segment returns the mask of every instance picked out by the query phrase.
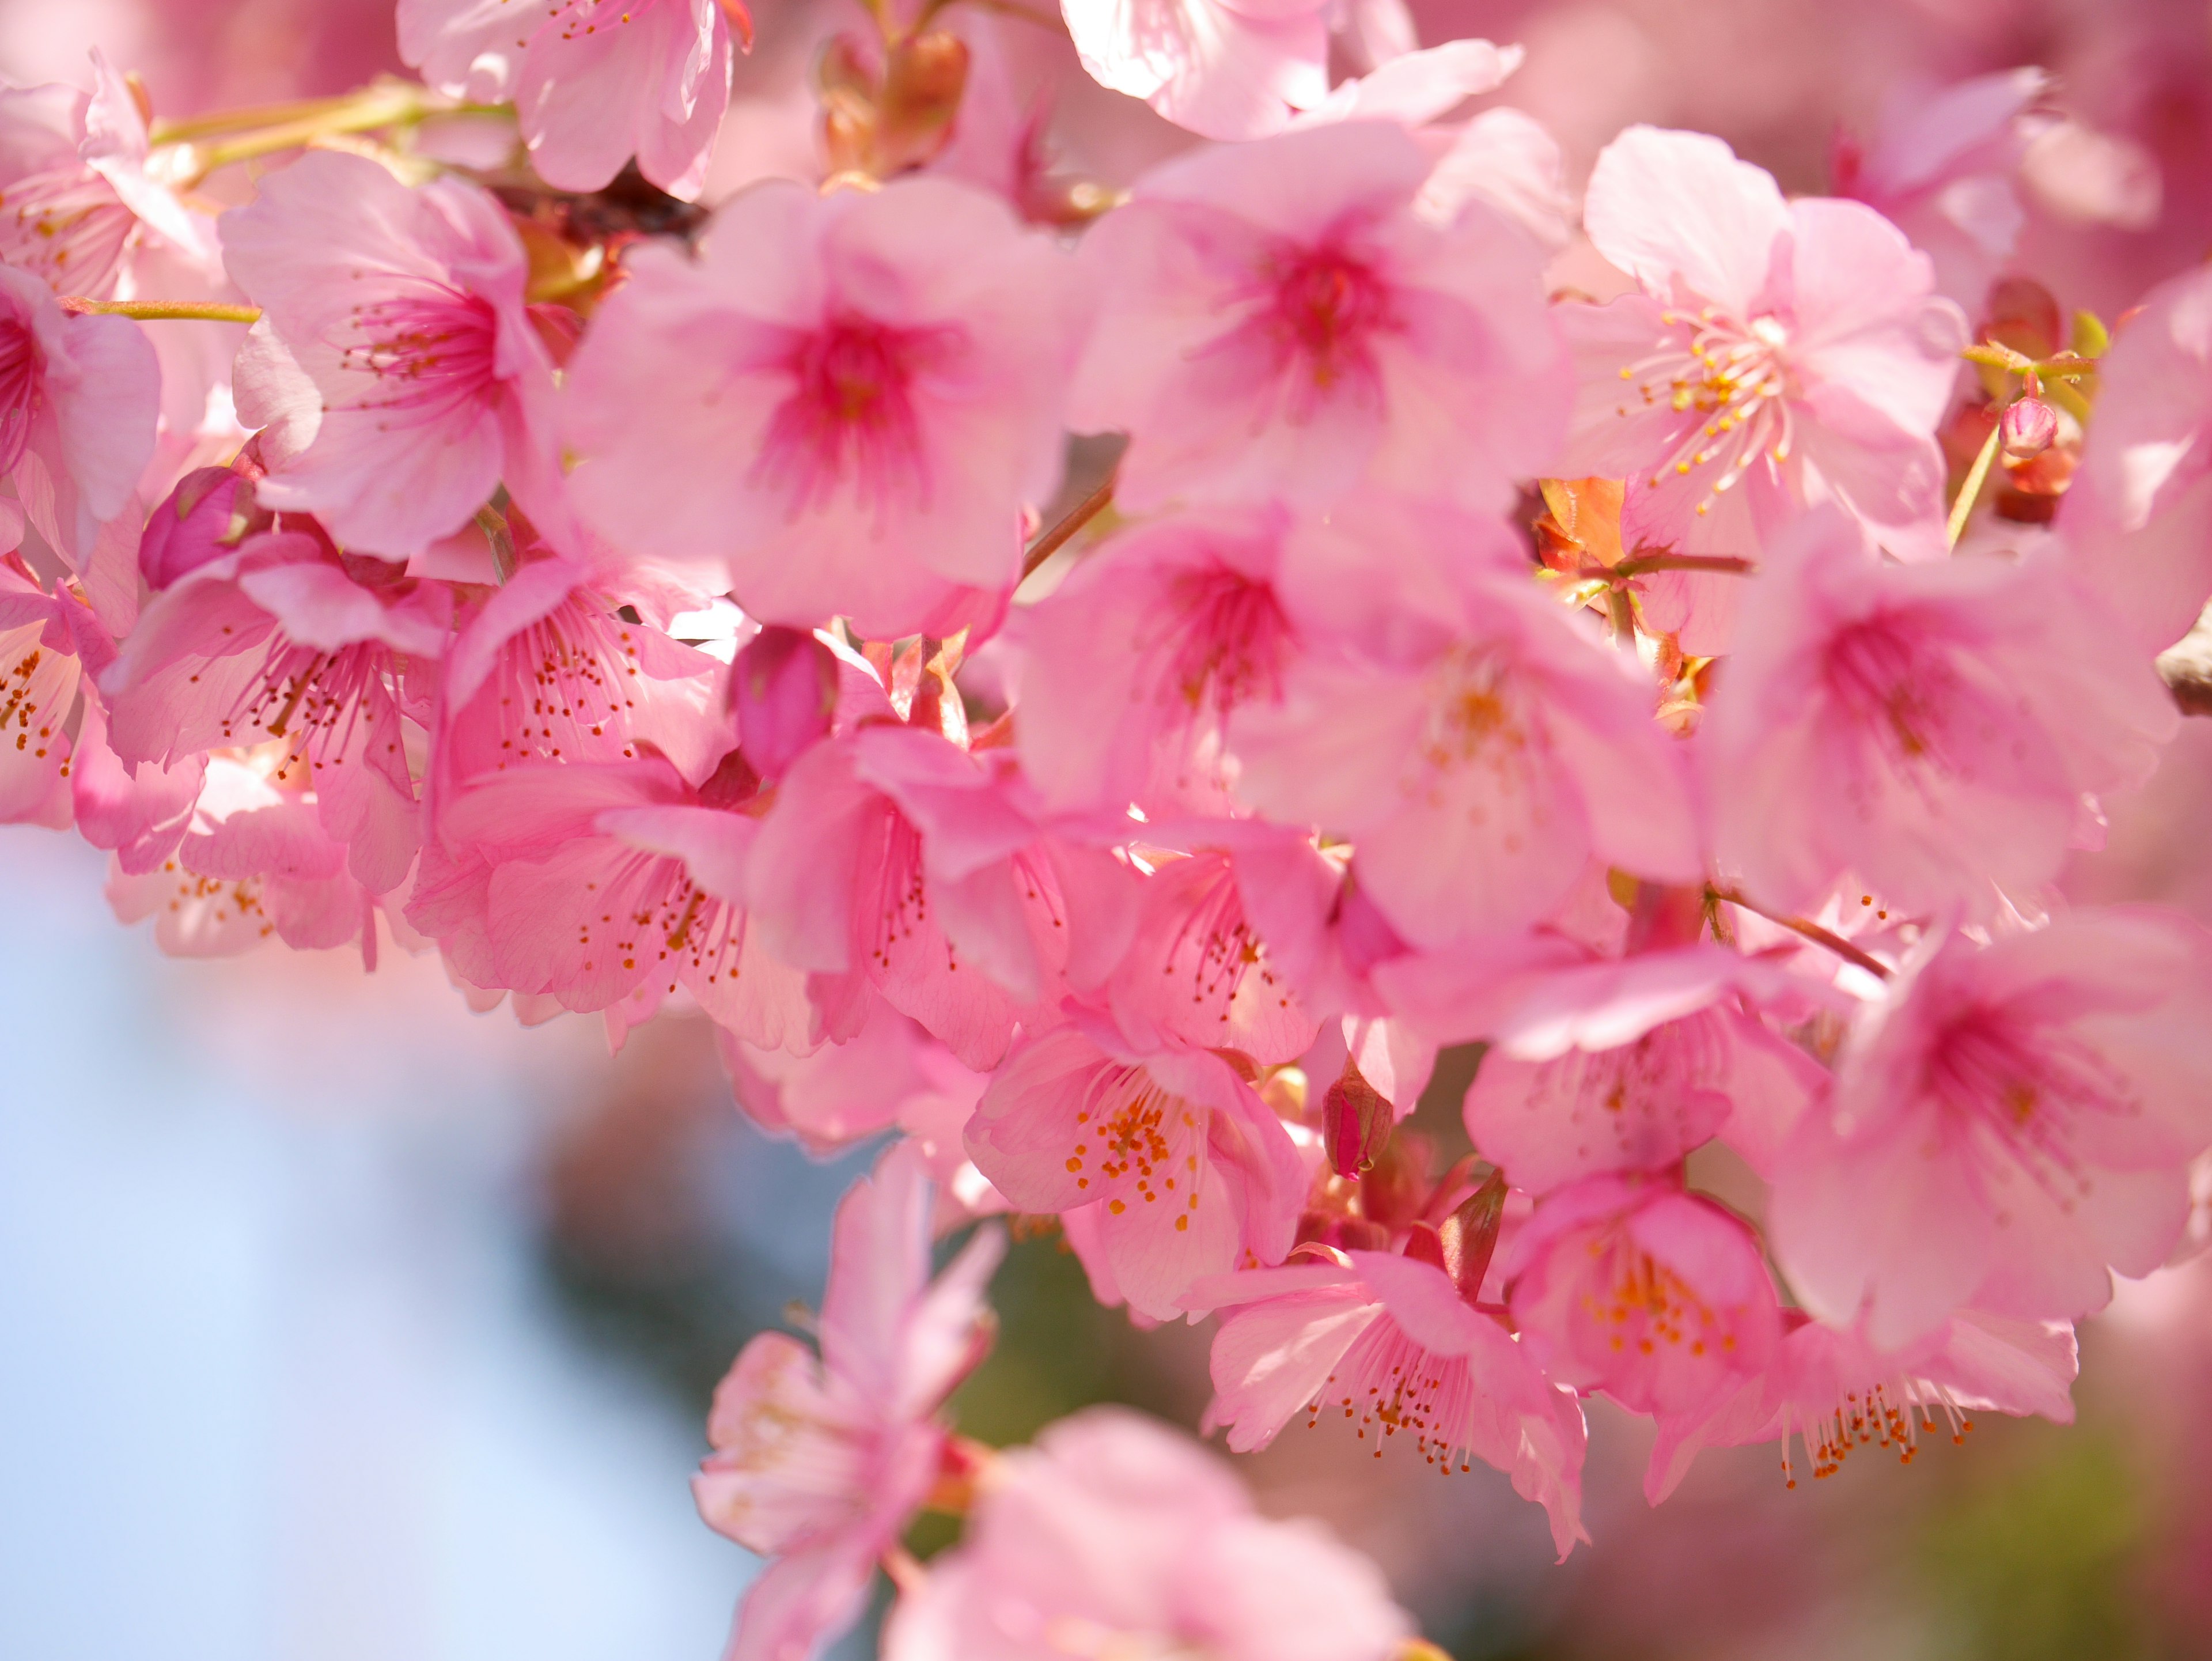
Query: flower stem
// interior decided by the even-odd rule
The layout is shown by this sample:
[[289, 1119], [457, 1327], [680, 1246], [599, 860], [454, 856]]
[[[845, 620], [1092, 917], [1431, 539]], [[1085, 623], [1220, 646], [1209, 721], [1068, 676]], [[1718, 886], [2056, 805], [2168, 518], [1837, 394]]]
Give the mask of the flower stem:
[[295, 107], [296, 113], [278, 106], [274, 113], [285, 117], [266, 125], [243, 129], [224, 126], [212, 131], [237, 131], [237, 137], [191, 148], [188, 173], [197, 179], [225, 166], [274, 152], [304, 147], [319, 137], [364, 131], [417, 120], [447, 106], [422, 87], [388, 80], [339, 100]]
[[1956, 547], [1973, 507], [1981, 492], [2002, 441], [2002, 422], [1995, 424], [1968, 474], [1952, 508], [1947, 527], [1947, 546]]
[[1031, 543], [1024, 554], [1021, 575], [1025, 579], [1108, 508], [1111, 504], [1117, 475], [1110, 472], [1105, 479], [1065, 516]]
[[1889, 967], [1839, 935], [1808, 920], [1770, 910], [1752, 901], [1735, 890], [1710, 884], [1707, 889], [1708, 901], [1729, 904], [1754, 913], [1821, 946], [1881, 979], [1888, 980], [1893, 973]]
[[115, 315], [142, 320], [205, 320], [252, 325], [260, 319], [261, 309], [252, 306], [219, 302], [156, 301], [101, 301], [79, 296], [62, 296], [60, 304], [71, 313]]

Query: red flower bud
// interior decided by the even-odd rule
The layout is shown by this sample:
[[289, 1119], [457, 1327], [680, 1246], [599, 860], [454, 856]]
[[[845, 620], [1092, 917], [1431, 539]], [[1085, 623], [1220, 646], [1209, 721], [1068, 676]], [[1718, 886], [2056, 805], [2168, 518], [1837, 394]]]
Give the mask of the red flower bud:
[[2001, 420], [2002, 450], [2008, 459], [2025, 462], [2049, 449], [2057, 435], [2057, 415], [2052, 407], [2040, 398], [2025, 395], [2006, 408]]
[[1392, 1104], [1366, 1080], [1355, 1063], [1348, 1056], [1340, 1078], [1329, 1086], [1323, 1102], [1324, 1138], [1333, 1170], [1340, 1176], [1349, 1177], [1370, 1168], [1382, 1141], [1388, 1137], [1395, 1123]]
[[738, 654], [733, 667], [731, 692], [741, 746], [746, 760], [763, 780], [779, 778], [802, 753], [828, 733], [836, 697], [837, 678], [835, 655], [810, 633], [771, 624]]

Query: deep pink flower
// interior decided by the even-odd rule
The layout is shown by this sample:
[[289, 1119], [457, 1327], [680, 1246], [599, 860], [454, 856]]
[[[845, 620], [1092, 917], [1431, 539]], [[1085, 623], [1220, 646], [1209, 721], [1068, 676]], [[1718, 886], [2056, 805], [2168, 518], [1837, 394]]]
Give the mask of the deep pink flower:
[[1796, 1486], [1790, 1442], [1796, 1437], [1815, 1480], [1834, 1474], [1852, 1452], [1871, 1445], [1911, 1463], [1923, 1430], [1936, 1429], [1959, 1440], [1972, 1427], [1971, 1413], [1987, 1410], [2072, 1423], [2071, 1384], [2079, 1367], [2073, 1329], [2064, 1323], [2013, 1320], [1964, 1310], [1927, 1337], [1899, 1354], [1884, 1354], [1853, 1333], [1819, 1323], [1794, 1311], [1768, 1369], [1722, 1401], [1692, 1414], [1662, 1418], [1644, 1483], [1647, 1499], [1656, 1506], [1673, 1492], [1701, 1449], [1779, 1440], [1785, 1485]]
[[1244, 1266], [1279, 1262], [1290, 1249], [1308, 1174], [1282, 1122], [1224, 1060], [1206, 1051], [1115, 1052], [1079, 1026], [1066, 1026], [1024, 1040], [994, 1074], [968, 1129], [967, 1146], [979, 1169], [1017, 1208], [1044, 1214], [1092, 1213], [1106, 1265], [1132, 1308], [1158, 1320], [1180, 1314], [1194, 1281]]
[[1076, 339], [1066, 259], [985, 192], [943, 179], [897, 179], [878, 192], [817, 192], [780, 181], [753, 187], [720, 210], [691, 260], [664, 247], [641, 247], [629, 260], [629, 279], [597, 314], [568, 373], [568, 443], [584, 459], [571, 484], [581, 511], [618, 548], [714, 569], [749, 616], [805, 629], [842, 613], [871, 639], [955, 632], [967, 623], [995, 620], [1000, 595], [1018, 574], [1024, 504], [1046, 501], [1060, 475], [1065, 386]]
[[1832, 1117], [1811, 1115], [1782, 1158], [1769, 1224], [1778, 1262], [1808, 1309], [1834, 1324], [1863, 1321], [1869, 1342], [1893, 1349], [1920, 1338], [1963, 1306], [2031, 1319], [2068, 1319], [2101, 1308], [2111, 1296], [2110, 1271], [2140, 1276], [2159, 1265], [2180, 1237], [2188, 1213], [2188, 1164], [2212, 1142], [2212, 1023], [2207, 1017], [2212, 964], [2202, 931], [2168, 914], [2119, 910], [2062, 914], [2044, 928], [2005, 935], [1982, 947], [1962, 935], [1937, 936], [1849, 1044], [1839, 1063]]
[[1174, 502], [1288, 502], [1323, 508], [1360, 484], [1486, 509], [1505, 506], [1512, 482], [1553, 461], [1567, 405], [1565, 358], [1542, 298], [1536, 246], [1484, 204], [1468, 202], [1448, 224], [1433, 224], [1413, 210], [1430, 166], [1417, 143], [1397, 125], [1355, 120], [1182, 156], [1139, 180], [1131, 200], [1086, 234], [1080, 251], [1100, 307], [1071, 411], [1078, 429], [1130, 433], [1116, 498], [1138, 513]]
[[2193, 270], [2154, 289], [2099, 363], [2100, 393], [2076, 473], [2061, 506], [2058, 523], [2087, 584], [2114, 605], [2146, 651], [2160, 651], [2188, 632], [2212, 591], [2212, 271]]
[[963, 1543], [932, 1561], [926, 1580], [902, 1596], [884, 1629], [885, 1661], [1043, 1661], [1043, 1658], [1204, 1656], [1223, 1661], [1388, 1661], [1412, 1630], [1376, 1568], [1314, 1522], [1263, 1518], [1224, 1463], [1194, 1444], [1122, 1408], [1096, 1406], [1047, 1428], [1032, 1446], [1000, 1455], [989, 1469]]
[[1908, 914], [1959, 905], [1987, 916], [1999, 890], [2023, 895], [2056, 874], [2069, 846], [2094, 840], [2094, 798], [2148, 778], [2179, 718], [2144, 654], [2048, 553], [2012, 560], [1984, 555], [1910, 567], [1881, 560], [1844, 514], [1823, 508], [1779, 539], [1745, 604], [1742, 634], [1712, 698], [1699, 739], [1717, 857], [1756, 900], [1790, 910], [1814, 910], [1846, 873]]
[[46, 283], [30, 271], [0, 265], [0, 476], [10, 478], [33, 522], [64, 557], [76, 563], [90, 555], [100, 526], [123, 514], [154, 450], [161, 379], [155, 352], [138, 325], [121, 317], [66, 313]]
[[445, 647], [453, 603], [445, 585], [402, 578], [378, 561], [347, 562], [315, 535], [287, 530], [247, 537], [234, 551], [200, 565], [155, 597], [101, 681], [110, 706], [108, 741], [125, 765], [168, 768], [209, 750], [282, 741], [273, 781], [313, 790], [328, 836], [349, 849], [352, 874], [374, 894], [390, 891], [405, 879], [420, 839], [416, 794], [401, 725], [404, 707], [427, 720], [430, 672]]
[[1508, 1244], [1511, 1309], [1523, 1339], [1552, 1378], [1583, 1391], [1601, 1390], [1633, 1412], [1676, 1415], [1707, 1405], [1766, 1367], [1780, 1335], [1778, 1305], [1757, 1237], [1743, 1222], [1715, 1203], [1664, 1183], [1601, 1175], [1553, 1192]]
[[1586, 1536], [1580, 1523], [1580, 1479], [1586, 1439], [1583, 1414], [1572, 1394], [1546, 1379], [1524, 1342], [1516, 1341], [1492, 1314], [1470, 1307], [1446, 1270], [1422, 1259], [1379, 1251], [1354, 1251], [1330, 1261], [1242, 1274], [1204, 1284], [1198, 1295], [1212, 1306], [1238, 1305], [1223, 1319], [1211, 1352], [1214, 1399], [1207, 1421], [1228, 1427], [1228, 1445], [1240, 1452], [1266, 1446], [1295, 1415], [1304, 1412], [1310, 1427], [1341, 1414], [1381, 1459], [1388, 1442], [1400, 1435], [1428, 1464], [1449, 1471], [1478, 1457], [1510, 1474], [1517, 1493], [1544, 1506], [1562, 1559]]
[[751, 21], [743, 0], [399, 0], [398, 22], [401, 58], [441, 91], [479, 103], [514, 102], [537, 174], [559, 190], [592, 192], [609, 185], [633, 155], [648, 181], [687, 201], [699, 192], [728, 101], [732, 71], [732, 25], [747, 51], [751, 45]]
[[1699, 867], [1681, 759], [1652, 720], [1650, 684], [1632, 660], [1608, 650], [1559, 605], [1522, 581], [1471, 578], [1461, 617], [1448, 629], [1423, 623], [1404, 629], [1388, 658], [1352, 652], [1302, 656], [1285, 672], [1280, 700], [1241, 705], [1229, 721], [1238, 796], [1280, 823], [1310, 824], [1354, 841], [1363, 887], [1399, 935], [1416, 946], [1441, 946], [1486, 932], [1507, 932], [1541, 920], [1565, 897], [1592, 857], [1662, 880], [1694, 880]]
[[228, 269], [264, 314], [237, 368], [241, 413], [258, 425], [278, 424], [282, 441], [264, 441], [271, 474], [258, 488], [268, 507], [316, 512], [343, 547], [406, 559], [466, 525], [502, 482], [533, 513], [553, 513], [560, 484], [551, 430], [552, 363], [524, 307], [528, 261], [507, 216], [489, 192], [451, 177], [411, 190], [379, 164], [343, 152], [315, 150], [261, 181], [257, 200], [220, 222]]
[[[1837, 501], [1896, 557], [1928, 560], [1944, 553], [1944, 465], [1933, 435], [1950, 399], [1966, 330], [1957, 307], [1933, 295], [1930, 263], [1896, 228], [1863, 204], [1826, 198], [1785, 203], [1772, 179], [1712, 137], [1633, 126], [1602, 152], [1586, 196], [1585, 225], [1600, 253], [1635, 277], [1643, 290], [1601, 307], [1570, 303], [1558, 312], [1574, 354], [1581, 388], [1562, 475], [1626, 478], [1622, 544], [1692, 553], [1755, 557], [1808, 501]], [[1677, 634], [1685, 651], [1707, 654], [1729, 649], [1739, 578], [1671, 572], [1644, 580], [1644, 614], [1654, 630]]]
[[859, 1617], [878, 1558], [896, 1542], [935, 1482], [947, 1440], [939, 1409], [988, 1348], [991, 1327], [981, 1294], [1005, 1249], [996, 1226], [985, 1226], [936, 1280], [930, 1279], [932, 1189], [919, 1150], [899, 1143], [841, 1201], [833, 1230], [831, 1266], [819, 1323], [820, 1358], [783, 1333], [763, 1333], [747, 1344], [716, 1390], [708, 1430], [714, 1449], [692, 1483], [701, 1515], [714, 1529], [773, 1561], [754, 1579], [740, 1603], [726, 1661], [803, 1661]]

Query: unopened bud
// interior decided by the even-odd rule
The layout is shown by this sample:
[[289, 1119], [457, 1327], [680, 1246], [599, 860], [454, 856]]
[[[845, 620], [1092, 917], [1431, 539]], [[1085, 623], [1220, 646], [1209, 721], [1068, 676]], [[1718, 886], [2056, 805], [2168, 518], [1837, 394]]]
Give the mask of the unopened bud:
[[1437, 1231], [1444, 1267], [1468, 1302], [1475, 1301], [1494, 1252], [1501, 1228], [1508, 1186], [1502, 1172], [1494, 1170], [1476, 1191], [1443, 1221]]
[[140, 569], [149, 587], [158, 591], [215, 559], [234, 552], [252, 524], [257, 508], [251, 478], [228, 467], [207, 467], [188, 473], [147, 520], [139, 550]]
[[1340, 1176], [1350, 1177], [1372, 1166], [1377, 1151], [1395, 1124], [1394, 1105], [1367, 1081], [1354, 1062], [1347, 1056], [1342, 1073], [1325, 1094], [1323, 1106], [1324, 1139], [1333, 1169]]
[[2023, 396], [2007, 407], [2001, 418], [2002, 444], [2005, 457], [2014, 461], [2030, 460], [2048, 449], [2056, 438], [2057, 428], [2057, 415], [2051, 405], [2038, 396]]
[[771, 624], [738, 653], [732, 668], [732, 697], [740, 745], [746, 759], [763, 779], [778, 779], [799, 757], [828, 733], [836, 698], [837, 678], [835, 655], [810, 633]]

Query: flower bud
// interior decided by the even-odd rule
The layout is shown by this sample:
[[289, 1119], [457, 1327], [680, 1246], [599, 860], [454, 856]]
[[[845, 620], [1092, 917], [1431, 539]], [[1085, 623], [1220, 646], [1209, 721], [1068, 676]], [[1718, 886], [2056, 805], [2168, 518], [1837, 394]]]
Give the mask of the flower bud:
[[741, 747], [746, 759], [762, 778], [771, 781], [781, 776], [802, 753], [828, 733], [836, 697], [837, 677], [834, 654], [809, 632], [769, 624], [738, 653], [732, 668], [732, 697]]
[[159, 592], [188, 573], [234, 551], [255, 520], [256, 504], [250, 477], [228, 467], [206, 467], [188, 473], [148, 519], [138, 551], [140, 569], [149, 587]]
[[2053, 407], [2039, 397], [2024, 396], [2008, 406], [2001, 417], [2002, 443], [2005, 457], [2013, 461], [2030, 460], [2049, 448], [2057, 435], [2057, 416]]
[[1377, 1152], [1395, 1125], [1393, 1104], [1366, 1080], [1353, 1060], [1347, 1056], [1341, 1075], [1328, 1090], [1323, 1103], [1324, 1139], [1333, 1170], [1340, 1176], [1351, 1177], [1372, 1166]]

